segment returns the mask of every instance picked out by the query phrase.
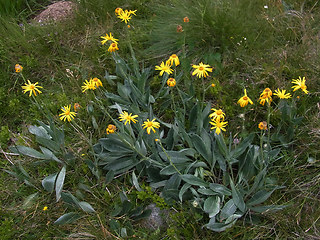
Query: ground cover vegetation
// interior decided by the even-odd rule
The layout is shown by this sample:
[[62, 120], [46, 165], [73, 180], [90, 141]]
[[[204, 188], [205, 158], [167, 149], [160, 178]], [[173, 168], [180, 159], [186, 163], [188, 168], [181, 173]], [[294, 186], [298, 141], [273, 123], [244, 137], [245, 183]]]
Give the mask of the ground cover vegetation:
[[[176, 0], [167, 2], [134, 0], [128, 1], [80, 0], [74, 17], [65, 22], [40, 25], [32, 23], [31, 19], [48, 1], [3, 1], [0, 20], [0, 86], [1, 127], [0, 236], [5, 239], [213, 239], [319, 239], [319, 233], [319, 130], [319, 33], [320, 7], [317, 1], [187, 1]], [[150, 209], [146, 208], [152, 202], [166, 213], [167, 225], [154, 231], [147, 228], [142, 221], [150, 215]]]

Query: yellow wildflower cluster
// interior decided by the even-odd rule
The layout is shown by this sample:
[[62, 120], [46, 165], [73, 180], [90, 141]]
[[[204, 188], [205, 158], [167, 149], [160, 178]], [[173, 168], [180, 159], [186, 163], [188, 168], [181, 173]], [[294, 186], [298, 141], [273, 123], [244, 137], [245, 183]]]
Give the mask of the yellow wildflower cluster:
[[105, 36], [101, 36], [101, 37], [103, 40], [101, 42], [102, 45], [106, 44], [109, 41], [111, 41], [110, 46], [109, 44], [108, 52], [113, 52], [120, 49], [118, 47], [118, 42], [119, 40], [113, 37], [111, 31], [108, 36], [107, 32]]
[[115, 9], [115, 13], [117, 17], [121, 19], [121, 21], [123, 21], [127, 24], [132, 17], [132, 15], [136, 15], [135, 16], [137, 15], [135, 14], [137, 10], [131, 11], [133, 10], [123, 10], [123, 9], [118, 7], [118, 8]]
[[221, 130], [224, 131], [226, 131], [225, 127], [226, 127], [228, 122], [224, 122], [225, 118], [225, 114], [222, 109], [217, 109], [213, 108], [210, 110], [215, 111], [209, 115], [209, 118], [211, 118], [210, 124], [213, 125], [211, 129], [211, 130], [215, 129], [216, 134], [220, 135]]
[[[147, 133], [150, 134], [151, 130], [155, 133], [155, 128], [159, 128], [160, 127], [160, 123], [155, 121], [155, 119], [151, 120], [151, 122], [148, 118], [147, 120], [143, 122], [142, 127], [143, 125], [143, 129], [146, 129]], [[133, 115], [132, 117], [132, 113], [129, 114], [128, 112], [124, 111], [119, 116], [120, 121], [124, 121], [125, 126], [128, 122], [130, 125], [131, 121], [134, 123], [138, 122], [136, 121], [138, 120], [134, 119], [138, 117], [138, 115]]]
[[101, 80], [97, 78], [92, 78], [88, 81], [87, 79], [83, 84], [85, 85], [81, 86], [82, 90], [82, 92], [84, 92], [88, 90], [94, 90], [99, 87], [102, 86], [103, 86]]

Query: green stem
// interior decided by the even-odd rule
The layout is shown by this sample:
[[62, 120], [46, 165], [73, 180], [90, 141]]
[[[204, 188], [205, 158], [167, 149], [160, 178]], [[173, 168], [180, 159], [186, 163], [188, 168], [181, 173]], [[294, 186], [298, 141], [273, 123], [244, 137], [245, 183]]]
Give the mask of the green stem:
[[158, 137], [159, 141], [158, 141], [160, 145], [160, 146], [165, 154], [171, 165], [172, 165], [179, 175], [183, 175], [182, 174], [174, 164], [171, 159], [171, 157], [167, 154], [166, 150], [163, 146], [159, 137], [158, 135]]

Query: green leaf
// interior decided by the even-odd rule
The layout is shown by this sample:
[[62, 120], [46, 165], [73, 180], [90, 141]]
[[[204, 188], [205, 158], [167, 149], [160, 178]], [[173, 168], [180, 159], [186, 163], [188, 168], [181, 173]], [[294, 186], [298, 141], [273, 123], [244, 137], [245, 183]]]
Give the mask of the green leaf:
[[30, 133], [42, 138], [49, 139], [51, 138], [47, 131], [41, 126], [40, 127], [36, 126], [29, 126], [28, 130], [29, 130]]
[[247, 203], [248, 206], [252, 206], [257, 205], [261, 203], [262, 203], [267, 200], [276, 189], [279, 189], [279, 187], [275, 187], [272, 191], [261, 190], [255, 193], [252, 197]]
[[167, 151], [165, 152], [160, 152], [159, 154], [163, 160], [168, 161], [168, 157], [170, 158], [171, 162], [179, 164], [180, 163], [184, 163], [190, 161], [191, 161], [191, 159], [187, 157], [185, 153], [180, 151]]
[[88, 213], [94, 213], [95, 211], [92, 206], [88, 203], [83, 201], [82, 201], [78, 203], [78, 206], [84, 211]]
[[220, 198], [217, 196], [212, 196], [207, 198], [204, 203], [204, 211], [209, 214], [210, 219], [211, 218], [215, 216], [219, 213], [220, 209]]
[[191, 185], [187, 183], [185, 183], [182, 187], [179, 192], [179, 198], [182, 203], [184, 193], [189, 189]]
[[42, 145], [46, 147], [55, 152], [59, 152], [61, 149], [60, 150], [60, 145], [56, 142], [52, 141], [52, 140], [37, 136], [36, 139], [37, 142]]
[[56, 162], [62, 163], [62, 161], [57, 158], [53, 153], [53, 152], [48, 149], [44, 147], [40, 146], [40, 148], [44, 155], [45, 155], [45, 159], [57, 161]]
[[231, 153], [231, 157], [236, 158], [240, 156], [252, 142], [254, 138], [255, 135], [253, 133], [251, 134], [247, 137], [237, 146], [236, 147]]
[[115, 175], [113, 170], [109, 170], [106, 175], [105, 179], [105, 183], [107, 184], [111, 182], [114, 178], [114, 174]]
[[95, 117], [93, 116], [91, 117], [93, 128], [96, 130], [99, 128]]
[[224, 206], [221, 210], [219, 219], [222, 221], [222, 220], [226, 219], [232, 215], [234, 214], [237, 209], [236, 205], [234, 203], [233, 199], [230, 199]]
[[58, 202], [61, 196], [61, 191], [62, 191], [65, 178], [66, 171], [66, 167], [64, 165], [63, 167], [59, 173], [56, 180], [55, 190], [56, 192], [56, 201]]
[[201, 154], [203, 158], [209, 162], [211, 162], [211, 154], [212, 154], [210, 149], [208, 149], [207, 144], [209, 143], [205, 143], [200, 136], [196, 134], [192, 134], [191, 137], [191, 139], [196, 150]]
[[209, 185], [210, 189], [211, 189], [215, 192], [220, 194], [224, 196], [224, 195], [227, 196], [231, 196], [231, 190], [226, 187], [223, 185], [214, 183], [210, 183]]
[[138, 180], [134, 171], [132, 173], [132, 180], [133, 184], [135, 187], [139, 192], [142, 191], [142, 190], [139, 185]]
[[215, 138], [219, 149], [222, 155], [223, 155], [227, 160], [229, 156], [227, 155], [229, 155], [227, 146], [225, 142], [222, 134], [216, 135], [218, 134], [215, 134]]
[[54, 188], [55, 181], [57, 177], [57, 173], [53, 174], [52, 174], [46, 177], [42, 180], [42, 185], [45, 190], [49, 192], [53, 192]]
[[245, 212], [246, 208], [243, 198], [240, 193], [236, 188], [232, 180], [230, 178], [230, 184], [232, 191], [232, 198], [234, 202], [234, 204], [238, 207], [241, 212]]
[[55, 224], [60, 225], [65, 224], [69, 224], [77, 220], [81, 217], [78, 213], [74, 212], [69, 212], [71, 213], [67, 213], [58, 218], [54, 223]]
[[205, 225], [205, 227], [213, 231], [218, 232], [222, 232], [226, 230], [228, 228], [232, 227], [236, 222], [236, 220], [235, 220], [232, 222], [227, 224], [218, 222], [211, 221], [211, 219], [215, 219], [213, 218], [211, 218], [209, 222], [209, 223]]
[[14, 147], [10, 147], [10, 150], [16, 153], [24, 155], [35, 158], [40, 159], [46, 159], [45, 155], [44, 155], [41, 153], [29, 147], [23, 146], [16, 146]]
[[61, 195], [61, 199], [66, 203], [71, 205], [72, 206], [79, 207], [79, 203], [80, 201], [74, 196], [69, 192], [62, 192]]
[[210, 189], [204, 188], [200, 188], [196, 190], [201, 194], [206, 195], [212, 196], [210, 195], [217, 195], [217, 193]]
[[24, 201], [22, 207], [23, 209], [27, 209], [31, 207], [35, 202], [38, 197], [38, 194], [40, 193], [36, 193], [29, 195]]
[[209, 185], [210, 184], [204, 181], [204, 180], [197, 177], [193, 175], [189, 174], [183, 174], [185, 175], [180, 175], [181, 179], [188, 183], [192, 185], [199, 186], [208, 187]]

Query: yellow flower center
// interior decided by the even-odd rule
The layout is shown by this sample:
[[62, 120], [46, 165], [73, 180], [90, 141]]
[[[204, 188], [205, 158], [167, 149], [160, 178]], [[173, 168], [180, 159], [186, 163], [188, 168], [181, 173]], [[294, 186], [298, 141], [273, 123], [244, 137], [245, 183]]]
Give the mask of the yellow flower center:
[[70, 115], [70, 111], [68, 110], [66, 110], [65, 113], [65, 115]]
[[217, 115], [221, 115], [223, 113], [222, 110], [218, 110], [216, 113]]
[[111, 44], [112, 47], [116, 47], [116, 44], [114, 43]]
[[243, 100], [247, 101], [245, 100], [248, 100], [248, 97], [246, 96], [244, 96], [243, 99]]
[[203, 65], [202, 67], [201, 65], [199, 68], [200, 71], [203, 71], [204, 69]]
[[306, 90], [307, 86], [305, 84], [301, 84], [301, 89]]
[[147, 125], [147, 127], [152, 127], [153, 126], [153, 122], [149, 122], [145, 125]]
[[31, 84], [33, 85], [30, 85], [30, 88], [31, 90], [35, 89], [35, 85]]

